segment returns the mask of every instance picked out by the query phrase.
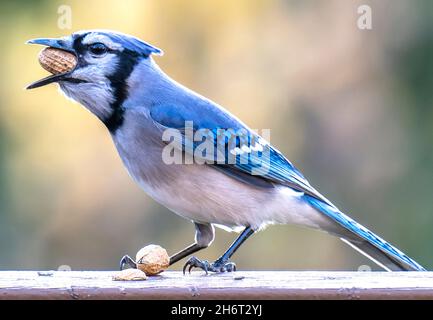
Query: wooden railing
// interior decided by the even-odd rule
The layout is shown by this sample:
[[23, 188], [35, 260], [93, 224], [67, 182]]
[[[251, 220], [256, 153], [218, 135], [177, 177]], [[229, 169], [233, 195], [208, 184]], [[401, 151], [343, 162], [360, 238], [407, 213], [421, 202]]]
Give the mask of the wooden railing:
[[180, 272], [172, 271], [167, 271], [156, 277], [150, 277], [144, 281], [112, 281], [112, 275], [116, 272], [102, 271], [0, 271], [0, 299], [388, 299], [433, 299], [433, 272], [351, 272], [277, 271], [254, 272], [244, 271], [206, 276], [201, 272], [194, 272], [190, 275], [184, 275]]

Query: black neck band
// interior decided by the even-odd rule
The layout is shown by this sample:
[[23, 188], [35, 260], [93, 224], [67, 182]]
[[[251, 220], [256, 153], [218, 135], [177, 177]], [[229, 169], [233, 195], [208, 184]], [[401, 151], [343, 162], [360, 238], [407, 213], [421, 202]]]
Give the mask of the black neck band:
[[124, 111], [123, 104], [128, 96], [128, 89], [127, 80], [141, 57], [137, 54], [129, 50], [125, 49], [119, 55], [119, 63], [115, 72], [108, 77], [113, 92], [114, 100], [110, 105], [112, 112], [107, 118], [102, 120], [111, 133], [114, 134], [119, 127], [123, 124], [124, 118]]

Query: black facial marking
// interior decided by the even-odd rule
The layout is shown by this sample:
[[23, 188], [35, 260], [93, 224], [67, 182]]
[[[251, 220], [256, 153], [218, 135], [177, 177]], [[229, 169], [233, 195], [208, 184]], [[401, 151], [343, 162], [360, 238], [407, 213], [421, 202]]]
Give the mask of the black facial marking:
[[136, 65], [143, 56], [127, 49], [117, 53], [119, 61], [116, 71], [112, 75], [108, 76], [113, 92], [114, 100], [111, 104], [111, 108], [112, 112], [110, 116], [102, 121], [112, 134], [123, 124], [124, 118], [124, 109], [122, 105], [127, 98], [128, 90], [126, 81]]
[[[123, 124], [124, 118], [124, 112], [123, 103], [127, 98], [128, 90], [126, 81], [132, 72], [135, 66], [139, 61], [140, 59], [149, 57], [148, 55], [144, 55], [125, 48], [122, 51], [112, 50], [108, 48], [106, 51], [111, 53], [116, 54], [119, 59], [119, 61], [115, 72], [107, 77], [109, 79], [113, 94], [115, 100], [110, 104], [112, 112], [106, 119], [101, 119], [112, 134], [114, 134], [119, 127]], [[90, 33], [76, 34], [73, 40], [73, 47], [78, 57], [78, 67], [85, 67], [88, 63], [83, 59], [79, 59], [89, 51], [89, 46], [82, 43], [83, 39]]]
[[84, 67], [88, 65], [89, 64], [85, 61], [86, 60], [81, 58], [86, 52], [87, 48], [86, 45], [82, 44], [82, 41], [87, 34], [88, 36], [88, 33], [82, 33], [84, 34], [79, 34], [74, 36], [73, 44], [72, 46], [78, 58], [77, 66], [76, 68]]
[[83, 44], [82, 41], [87, 34], [88, 36], [88, 33], [82, 33], [84, 34], [80, 34], [74, 35], [73, 42], [73, 48], [77, 54], [84, 54], [86, 49], [86, 45]]

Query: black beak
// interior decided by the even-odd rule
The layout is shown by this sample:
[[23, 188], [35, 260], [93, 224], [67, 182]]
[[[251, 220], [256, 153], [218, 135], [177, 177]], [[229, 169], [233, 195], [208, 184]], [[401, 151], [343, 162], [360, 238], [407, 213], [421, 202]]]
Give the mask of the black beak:
[[[72, 49], [68, 43], [64, 39], [48, 38], [39, 38], [37, 39], [33, 39], [26, 42], [26, 44], [34, 44], [46, 46], [66, 51], [77, 55], [74, 49]], [[69, 75], [74, 71], [72, 70], [65, 73], [57, 74], [49, 76], [34, 82], [27, 86], [26, 89], [32, 89], [36, 88], [55, 82], [61, 81], [65, 81], [73, 78], [69, 78]]]

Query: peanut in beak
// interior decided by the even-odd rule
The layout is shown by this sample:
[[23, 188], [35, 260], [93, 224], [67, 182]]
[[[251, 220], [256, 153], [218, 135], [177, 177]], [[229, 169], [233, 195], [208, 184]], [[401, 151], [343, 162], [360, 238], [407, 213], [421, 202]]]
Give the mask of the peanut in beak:
[[48, 47], [42, 50], [39, 54], [38, 59], [40, 64], [44, 69], [53, 74], [57, 74], [66, 73], [74, 69], [77, 63], [77, 59], [75, 55], [66, 51], [54, 48]]

